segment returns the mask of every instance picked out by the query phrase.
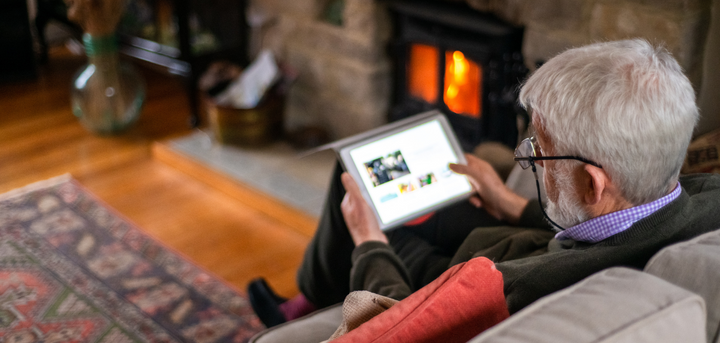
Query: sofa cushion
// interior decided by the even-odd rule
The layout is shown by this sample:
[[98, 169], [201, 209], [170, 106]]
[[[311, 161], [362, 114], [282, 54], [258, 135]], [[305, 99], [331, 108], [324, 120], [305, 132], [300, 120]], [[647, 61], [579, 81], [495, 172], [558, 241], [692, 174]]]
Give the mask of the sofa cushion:
[[612, 268], [597, 273], [575, 285], [542, 298], [498, 325], [472, 339], [471, 343], [492, 342], [546, 342], [550, 343], [581, 342], [615, 343], [620, 342], [705, 342], [705, 310], [702, 298], [686, 290], [651, 275], [626, 268]]
[[314, 312], [303, 317], [271, 328], [263, 331], [254, 336], [249, 343], [278, 343], [283, 342], [306, 343], [317, 343], [327, 339], [334, 333], [340, 324], [343, 317], [341, 304], [339, 304], [325, 309]]
[[707, 310], [707, 341], [720, 343], [720, 286], [720, 236], [720, 229], [697, 237], [689, 241], [669, 246], [657, 253], [646, 265], [645, 271], [693, 292], [703, 297], [705, 301]]
[[432, 282], [380, 314], [332, 342], [464, 342], [486, 329], [496, 324], [509, 316], [503, 292], [503, 277], [491, 261], [482, 256], [452, 267]]

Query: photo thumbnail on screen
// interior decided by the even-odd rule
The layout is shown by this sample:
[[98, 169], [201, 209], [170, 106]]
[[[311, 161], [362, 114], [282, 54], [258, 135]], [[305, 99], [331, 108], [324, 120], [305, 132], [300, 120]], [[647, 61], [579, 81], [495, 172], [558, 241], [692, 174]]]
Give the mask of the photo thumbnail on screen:
[[419, 188], [419, 185], [415, 184], [412, 182], [408, 182], [404, 183], [399, 183], [398, 185], [398, 189], [400, 193], [401, 194], [408, 193], [413, 191]]
[[379, 157], [371, 161], [364, 163], [365, 167], [374, 186], [376, 187], [390, 181], [391, 181], [411, 173], [401, 152], [399, 150], [383, 157]]
[[398, 184], [398, 189], [401, 195], [403, 194], [411, 192], [438, 182], [438, 180], [434, 173], [429, 173], [407, 182], [403, 182]]
[[438, 182], [438, 180], [435, 175], [434, 173], [429, 173], [427, 174], [422, 176], [417, 180], [420, 182], [420, 186], [421, 188]]

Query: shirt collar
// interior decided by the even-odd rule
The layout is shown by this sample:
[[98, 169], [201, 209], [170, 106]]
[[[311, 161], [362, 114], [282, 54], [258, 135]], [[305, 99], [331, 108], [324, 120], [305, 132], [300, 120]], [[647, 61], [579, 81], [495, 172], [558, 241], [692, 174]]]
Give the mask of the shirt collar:
[[555, 238], [559, 240], [571, 239], [577, 241], [596, 243], [601, 241], [626, 230], [636, 222], [652, 214], [677, 198], [681, 193], [681, 189], [679, 181], [674, 190], [668, 194], [652, 202], [627, 209], [603, 215], [589, 220], [567, 229], [557, 234]]

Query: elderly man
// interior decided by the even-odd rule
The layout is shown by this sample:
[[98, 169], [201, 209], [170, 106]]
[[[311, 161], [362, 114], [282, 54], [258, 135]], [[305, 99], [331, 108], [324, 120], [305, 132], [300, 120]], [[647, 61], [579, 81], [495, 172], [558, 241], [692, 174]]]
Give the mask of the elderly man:
[[[469, 155], [467, 165], [450, 165], [453, 171], [467, 175], [477, 193], [469, 202], [445, 209], [419, 225], [382, 232], [356, 184], [348, 174], [337, 171], [318, 230], [309, 247], [298, 275], [298, 282], [304, 297], [319, 308], [341, 302], [349, 291], [363, 289], [400, 300], [430, 282], [451, 266], [478, 256], [490, 257], [502, 273], [507, 307], [514, 313], [541, 297], [571, 285], [596, 272], [612, 266], [643, 268], [651, 256], [666, 245], [685, 240], [720, 227], [720, 175], [693, 175], [678, 177], [698, 114], [693, 89], [677, 63], [664, 49], [655, 48], [641, 39], [597, 44], [567, 51], [553, 58], [535, 72], [521, 89], [520, 100], [532, 115], [535, 136], [523, 141], [516, 151], [517, 161], [525, 168], [541, 165], [545, 168], [543, 180], [547, 194], [547, 222], [540, 201], [524, 199], [507, 188], [488, 163]], [[263, 292], [273, 293], [264, 285], [256, 285], [250, 291], [259, 307], [273, 307], [270, 301], [256, 301]], [[551, 231], [548, 221], [555, 226], [558, 233]]]

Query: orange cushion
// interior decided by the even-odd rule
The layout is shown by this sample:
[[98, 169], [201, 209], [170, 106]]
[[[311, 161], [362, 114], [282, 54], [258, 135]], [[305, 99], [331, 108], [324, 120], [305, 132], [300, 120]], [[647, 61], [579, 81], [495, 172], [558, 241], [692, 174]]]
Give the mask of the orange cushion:
[[465, 342], [490, 327], [500, 322], [509, 316], [504, 296], [502, 275], [491, 261], [483, 257], [479, 257], [452, 267], [431, 283], [399, 302], [389, 309], [332, 342]]
[[424, 215], [413, 220], [409, 221], [404, 224], [404, 226], [416, 226], [421, 224], [425, 222], [431, 218], [435, 213], [436, 212], [431, 212], [431, 213]]

